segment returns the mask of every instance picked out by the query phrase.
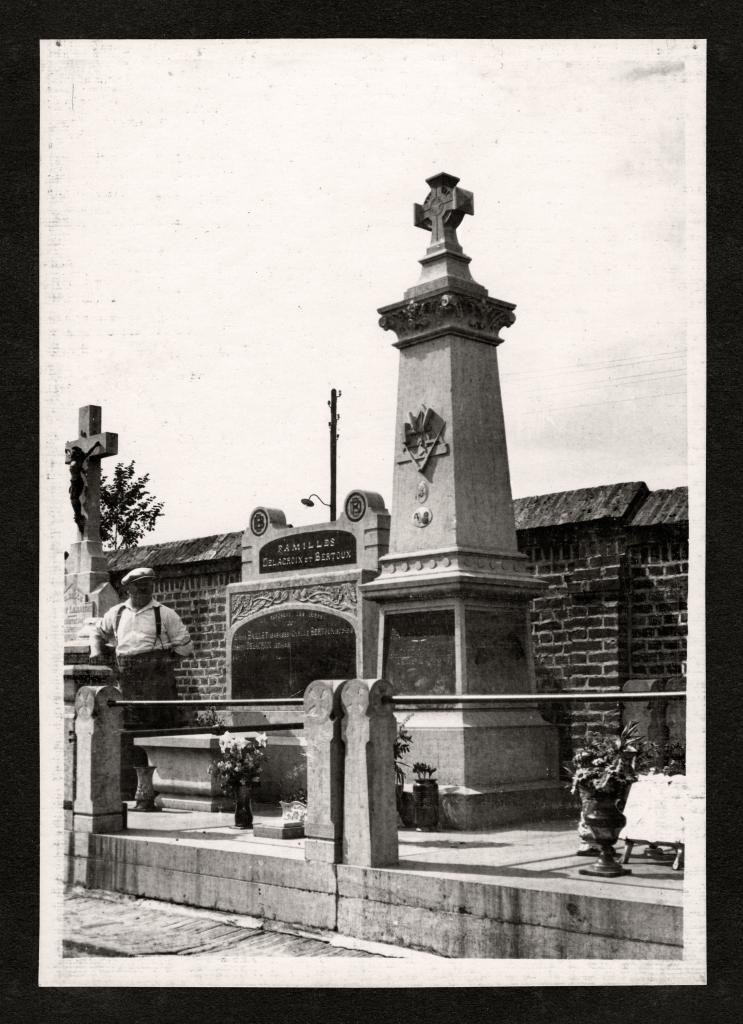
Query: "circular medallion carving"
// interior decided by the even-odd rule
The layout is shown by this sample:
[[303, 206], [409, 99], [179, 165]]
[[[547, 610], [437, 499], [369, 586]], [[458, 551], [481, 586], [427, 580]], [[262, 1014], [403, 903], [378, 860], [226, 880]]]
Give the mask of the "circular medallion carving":
[[367, 502], [365, 496], [359, 492], [352, 492], [346, 500], [345, 507], [345, 512], [348, 519], [353, 522], [357, 522], [361, 520], [367, 511]]
[[416, 491], [416, 500], [421, 504], [425, 503], [429, 495], [429, 488], [427, 482], [424, 480], [419, 480]]
[[412, 515], [412, 522], [418, 527], [422, 528], [430, 524], [432, 520], [432, 512], [428, 507], [424, 506], [416, 510]]
[[264, 509], [259, 508], [254, 511], [250, 520], [250, 528], [253, 534], [257, 536], [263, 535], [267, 530], [269, 522], [268, 517]]

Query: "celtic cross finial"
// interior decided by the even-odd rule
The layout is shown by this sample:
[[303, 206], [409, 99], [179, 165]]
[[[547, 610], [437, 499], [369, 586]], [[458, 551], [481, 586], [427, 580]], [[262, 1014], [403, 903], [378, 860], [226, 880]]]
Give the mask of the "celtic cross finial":
[[429, 252], [433, 249], [452, 249], [461, 252], [455, 230], [461, 222], [465, 214], [474, 214], [473, 193], [456, 187], [460, 179], [454, 176], [443, 172], [426, 179], [430, 190], [423, 204], [414, 204], [414, 225], [431, 232]]

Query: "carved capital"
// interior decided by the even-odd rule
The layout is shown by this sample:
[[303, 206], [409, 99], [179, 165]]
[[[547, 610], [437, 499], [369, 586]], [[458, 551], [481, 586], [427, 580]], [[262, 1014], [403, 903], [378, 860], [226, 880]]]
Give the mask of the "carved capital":
[[462, 295], [451, 290], [419, 301], [413, 300], [382, 308], [379, 324], [384, 330], [393, 330], [403, 345], [421, 341], [436, 335], [454, 331], [467, 334], [478, 340], [496, 345], [502, 342], [499, 333], [501, 328], [510, 326], [515, 322], [514, 305], [493, 298]]

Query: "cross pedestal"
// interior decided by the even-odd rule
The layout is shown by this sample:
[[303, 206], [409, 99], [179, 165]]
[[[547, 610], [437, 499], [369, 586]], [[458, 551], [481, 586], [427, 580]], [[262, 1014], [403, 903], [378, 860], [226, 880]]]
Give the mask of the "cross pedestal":
[[101, 616], [120, 599], [110, 584], [106, 558], [103, 553], [100, 531], [100, 502], [101, 458], [118, 454], [118, 434], [101, 432], [101, 407], [90, 405], [79, 409], [79, 437], [65, 444], [65, 462], [70, 468], [70, 483], [69, 492], [72, 509], [71, 516], [75, 525], [75, 538], [71, 545], [65, 568], [66, 640], [80, 635], [80, 628], [86, 634], [85, 624], [88, 619]]

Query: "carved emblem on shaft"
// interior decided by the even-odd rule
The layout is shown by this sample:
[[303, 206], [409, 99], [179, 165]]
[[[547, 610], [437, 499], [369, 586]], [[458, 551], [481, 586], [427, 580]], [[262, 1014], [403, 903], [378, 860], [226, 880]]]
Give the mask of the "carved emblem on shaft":
[[423, 473], [431, 457], [447, 454], [450, 447], [443, 441], [443, 437], [446, 421], [433, 410], [423, 405], [417, 414], [409, 413], [409, 420], [404, 426], [403, 449], [407, 456], [399, 461], [404, 462], [410, 459], [415, 463], [419, 473]]

